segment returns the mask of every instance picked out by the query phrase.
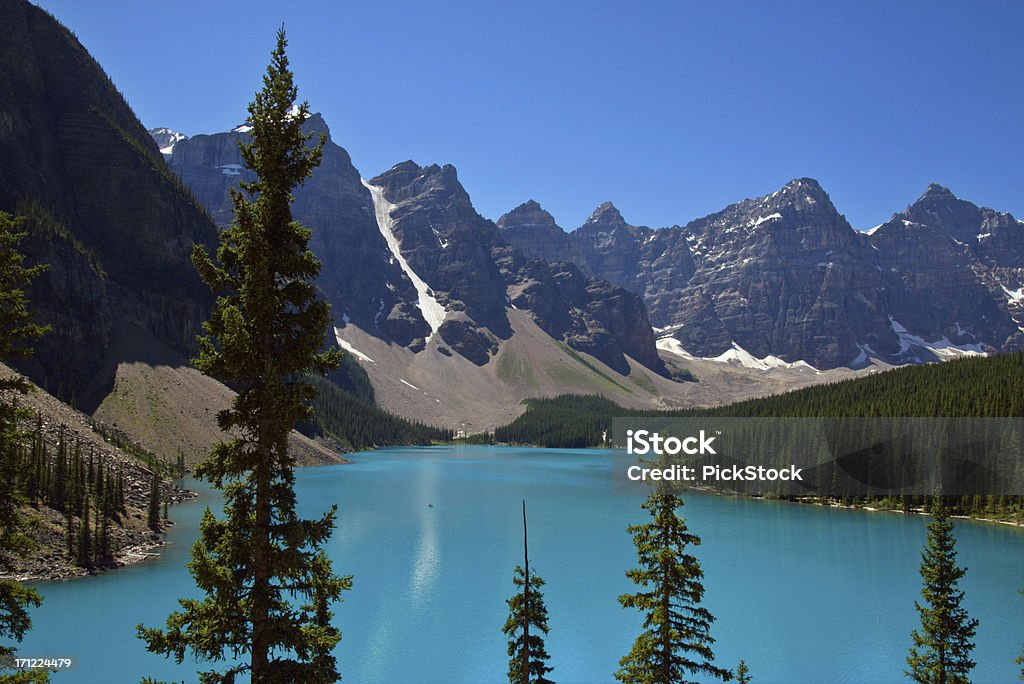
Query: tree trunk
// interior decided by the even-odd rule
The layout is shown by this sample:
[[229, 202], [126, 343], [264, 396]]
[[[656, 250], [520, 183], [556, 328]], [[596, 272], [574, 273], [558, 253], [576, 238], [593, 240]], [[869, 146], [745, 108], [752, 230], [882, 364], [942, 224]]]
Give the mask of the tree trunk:
[[521, 684], [529, 684], [529, 667], [530, 663], [529, 640], [530, 607], [529, 602], [530, 577], [529, 572], [527, 529], [525, 501], [524, 499], [522, 504], [523, 516], [524, 540], [524, 557], [525, 573], [523, 615], [523, 638], [522, 661], [522, 669]]

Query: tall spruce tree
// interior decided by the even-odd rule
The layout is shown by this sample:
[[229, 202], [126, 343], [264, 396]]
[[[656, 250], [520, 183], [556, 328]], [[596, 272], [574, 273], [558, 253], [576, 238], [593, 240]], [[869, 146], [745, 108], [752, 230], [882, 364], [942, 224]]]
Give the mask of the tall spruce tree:
[[151, 475], [147, 514], [147, 523], [150, 529], [157, 532], [161, 531], [160, 504], [160, 478], [154, 469]]
[[976, 663], [970, 659], [978, 620], [971, 618], [961, 604], [965, 594], [957, 586], [967, 570], [956, 565], [956, 542], [953, 533], [954, 526], [946, 508], [940, 499], [935, 499], [931, 510], [932, 518], [928, 525], [927, 541], [922, 556], [920, 571], [923, 581], [922, 593], [923, 603], [914, 602], [921, 619], [921, 628], [912, 632], [913, 645], [910, 649], [907, 661], [910, 668], [904, 673], [914, 681], [923, 684], [966, 684], [969, 680], [969, 673]]
[[93, 568], [93, 555], [92, 532], [90, 525], [89, 507], [86, 503], [82, 510], [81, 525], [79, 534], [77, 539], [76, 560], [76, 564], [84, 568]]
[[252, 142], [240, 144], [242, 159], [257, 178], [232, 191], [235, 223], [222, 233], [216, 264], [203, 249], [196, 247], [192, 258], [203, 279], [219, 297], [200, 341], [199, 369], [238, 390], [231, 408], [218, 414], [219, 426], [237, 437], [216, 447], [195, 472], [225, 494], [224, 519], [205, 512], [189, 568], [206, 598], [181, 600], [182, 610], [169, 616], [166, 631], [138, 627], [150, 650], [182, 660], [187, 649], [204, 661], [242, 656], [223, 671], [201, 672], [201, 682], [230, 682], [246, 672], [253, 684], [335, 682], [339, 677], [332, 652], [342, 635], [330, 622], [330, 607], [351, 584], [351, 577], [336, 577], [322, 547], [333, 531], [335, 508], [316, 521], [300, 519], [295, 513], [294, 458], [287, 450], [288, 434], [298, 421], [308, 419], [315, 390], [306, 379], [310, 372], [324, 374], [339, 364], [338, 352], [322, 352], [330, 320], [329, 305], [317, 299], [313, 283], [321, 264], [307, 247], [310, 231], [291, 219], [292, 190], [306, 180], [320, 161], [323, 139], [311, 148], [301, 127], [309, 115], [308, 103], [294, 105], [297, 93], [287, 59], [285, 32], [281, 29], [260, 91], [248, 108]]
[[547, 612], [541, 588], [545, 583], [543, 579], [530, 571], [525, 500], [523, 506], [523, 526], [524, 566], [515, 566], [513, 581], [517, 592], [507, 601], [510, 613], [502, 630], [509, 638], [507, 652], [510, 657], [508, 673], [509, 684], [554, 684], [546, 675], [554, 669], [546, 665], [549, 657], [542, 637], [548, 633]]
[[702, 583], [703, 573], [696, 557], [686, 552], [687, 547], [701, 544], [700, 538], [688, 530], [686, 521], [675, 513], [683, 504], [682, 499], [666, 491], [655, 491], [642, 505], [653, 517], [653, 522], [628, 528], [638, 552], [639, 568], [628, 570], [626, 575], [642, 589], [636, 593], [620, 595], [619, 600], [623, 607], [639, 609], [644, 615], [643, 629], [629, 653], [620, 660], [620, 669], [614, 674], [618, 680], [632, 684], [676, 684], [687, 681], [687, 675], [704, 675], [728, 681], [732, 679], [732, 671], [714, 665], [710, 628], [715, 617], [701, 605], [704, 591]]
[[[21, 445], [24, 436], [19, 427], [19, 420], [27, 416], [25, 411], [18, 407], [15, 397], [30, 391], [30, 386], [22, 377], [0, 377], [0, 391], [3, 395], [0, 405], [0, 573], [12, 572], [17, 558], [31, 551], [32, 542], [24, 530], [24, 520], [19, 508], [25, 503], [21, 485], [25, 473]], [[0, 359], [6, 360], [31, 354], [30, 342], [47, 330], [33, 322], [24, 288], [45, 269], [46, 265], [24, 266], [24, 257], [17, 247], [27, 234], [19, 228], [22, 220], [0, 211]], [[41, 606], [41, 598], [36, 591], [11, 580], [0, 580], [0, 638], [20, 642], [31, 627], [30, 608]], [[48, 681], [47, 672], [0, 674], [0, 680], [13, 682]], [[14, 652], [11, 646], [0, 644], [0, 658], [8, 657]]]

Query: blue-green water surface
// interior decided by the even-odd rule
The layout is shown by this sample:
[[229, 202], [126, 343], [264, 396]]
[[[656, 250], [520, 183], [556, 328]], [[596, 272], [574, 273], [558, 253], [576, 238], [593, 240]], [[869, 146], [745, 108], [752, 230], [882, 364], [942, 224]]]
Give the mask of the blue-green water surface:
[[[615, 597], [633, 588], [623, 572], [635, 564], [635, 551], [625, 525], [646, 522], [640, 498], [612, 494], [609, 452], [476, 447], [385, 449], [356, 455], [354, 464], [300, 470], [297, 479], [301, 514], [312, 517], [338, 503], [337, 529], [328, 547], [337, 573], [354, 575], [354, 586], [334, 612], [344, 635], [336, 654], [345, 683], [507, 682], [504, 625], [513, 569], [522, 558], [521, 499], [528, 501], [531, 567], [544, 578], [551, 630], [546, 641], [557, 683], [609, 682], [640, 628], [640, 615], [620, 607]], [[758, 683], [901, 682], [911, 631], [919, 624], [914, 602], [920, 591], [919, 565], [926, 520], [920, 516], [864, 512], [692, 494], [681, 512], [704, 543], [694, 550], [705, 571], [705, 605], [713, 612], [716, 662], [731, 669], [744, 658]], [[135, 635], [135, 624], [161, 625], [179, 597], [197, 594], [185, 566], [204, 505], [215, 505], [214, 494], [206, 491], [200, 501], [171, 509], [176, 524], [162, 557], [152, 562], [89, 579], [39, 585], [46, 603], [34, 613], [34, 629], [20, 650], [25, 653], [78, 656], [79, 671], [55, 676], [54, 682], [138, 682], [142, 675], [195, 682], [195, 663], [180, 666], [147, 652]], [[993, 524], [958, 523], [959, 562], [970, 569], [962, 582], [968, 611], [978, 619], [975, 682], [1014, 682], [1024, 631], [1024, 531]]]

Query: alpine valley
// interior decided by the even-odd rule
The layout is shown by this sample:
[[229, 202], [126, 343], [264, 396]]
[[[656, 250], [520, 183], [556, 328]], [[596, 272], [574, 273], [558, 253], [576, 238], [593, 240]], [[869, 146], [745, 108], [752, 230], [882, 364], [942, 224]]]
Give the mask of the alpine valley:
[[[492, 682], [508, 674], [546, 674], [549, 643], [556, 681], [650, 681], [641, 666], [651, 653], [671, 654], [674, 682], [685, 670], [754, 682], [895, 681], [913, 668], [942, 606], [970, 597], [959, 644], [978, 681], [1010, 681], [1020, 670], [1019, 576], [1004, 571], [1024, 561], [1019, 467], [1004, 463], [1023, 440], [986, 421], [986, 433], [970, 441], [955, 429], [929, 431], [936, 440], [880, 439], [863, 418], [1024, 416], [1024, 222], [934, 184], [888, 221], [869, 230], [855, 228], [810, 177], [759, 191], [706, 217], [658, 228], [631, 224], [611, 202], [600, 204], [581, 227], [563, 226], [533, 199], [497, 216], [480, 215], [453, 165], [402, 161], [388, 169], [359, 169], [343, 145], [382, 138], [295, 103], [283, 28], [251, 117], [221, 120], [231, 131], [180, 131], [173, 120], [142, 121], [73, 33], [28, 0], [0, 0], [0, 682], [12, 656], [75, 657], [70, 681], [181, 681], [184, 671], [232, 667], [222, 679]], [[794, 455], [777, 418], [840, 418], [835, 430], [822, 428], [819, 461], [806, 468], [822, 491], [730, 488], [729, 496], [620, 491], [614, 419], [657, 417], [701, 420], [698, 440], [710, 446], [714, 422], [749, 417], [773, 468]], [[301, 13], [334, 32], [355, 6], [233, 8], [203, 17], [230, 70], [248, 59], [238, 56], [242, 30], [262, 11]], [[205, 100], [177, 51], [137, 51], [130, 56], [160, 90], [184, 105], [174, 117]], [[153, 41], [151, 12], [94, 6], [84, 12], [133, 40]], [[380, 56], [424, 45], [396, 39], [379, 51], [380, 26], [398, 37], [396, 20], [378, 23], [371, 54], [373, 87], [389, 69]], [[254, 175], [239, 150], [262, 172], [257, 209], [241, 209], [214, 266], [192, 254], [215, 253]], [[944, 497], [920, 463], [979, 489]], [[745, 471], [757, 450], [722, 449], [710, 464]], [[957, 566], [948, 513], [983, 519], [955, 531], [969, 576]], [[403, 5], [394, 15], [439, 44], [436, 28]], [[304, 184], [295, 186], [317, 155], [303, 155], [298, 122], [323, 155]], [[318, 52], [321, 79], [338, 77], [322, 41], [298, 38]], [[148, 562], [89, 581], [50, 582]], [[439, 54], [428, 54], [426, 67], [451, 81]], [[345, 352], [316, 359], [320, 338]], [[33, 348], [26, 356], [9, 352], [9, 339]], [[492, 79], [510, 93], [544, 94]], [[845, 485], [854, 479], [870, 487], [867, 497]], [[299, 101], [309, 78], [298, 70]], [[330, 304], [329, 329], [317, 297]]]
[[[805, 178], [683, 225], [657, 229], [629, 224], [610, 203], [600, 205], [584, 225], [567, 233], [536, 202], [528, 201], [493, 222], [477, 213], [454, 167], [403, 162], [378, 175], [359, 172], [318, 113], [305, 123], [314, 140], [325, 136], [323, 162], [295, 195], [293, 216], [312, 230], [311, 247], [324, 264], [318, 287], [333, 307], [335, 339], [349, 361], [328, 383], [332, 396], [356, 396], [363, 412], [381, 408], [406, 419], [469, 435], [507, 424], [524, 411], [523, 399], [564, 394], [599, 394], [629, 408], [681, 408], [718, 405], [903, 365], [1024, 348], [1024, 224], [1005, 213], [977, 207], [936, 184], [892, 220], [865, 233], [851, 227], [816, 181]], [[20, 0], [0, 0], [0, 113], [0, 210], [26, 217], [28, 261], [50, 265], [28, 294], [41, 322], [52, 325], [33, 356], [14, 365], [32, 381], [168, 459], [198, 457], [218, 436], [211, 417], [231, 390], [199, 374], [187, 363], [213, 300], [189, 262], [193, 243], [213, 249], [219, 229], [232, 221], [230, 190], [247, 177], [236, 145], [249, 134], [245, 123], [228, 132], [188, 136], [166, 127], [147, 131], [78, 39], [43, 11]], [[295, 434], [307, 463], [333, 458], [328, 448]], [[320, 416], [309, 436], [330, 438]], [[371, 435], [359, 444], [381, 443]]]
[[[565, 393], [599, 393], [629, 407], [681, 407], [714, 405], [894, 366], [1016, 350], [1024, 345], [1024, 225], [1009, 214], [979, 208], [937, 185], [892, 220], [865, 233], [851, 227], [816, 181], [801, 178], [764, 197], [745, 200], [683, 226], [658, 229], [629, 225], [611, 202], [600, 205], [584, 225], [568, 233], [533, 200], [491, 222], [476, 213], [452, 166], [421, 166], [408, 160], [366, 181], [331, 136], [324, 118], [315, 114], [308, 123], [309, 133], [326, 136], [324, 163], [295, 197], [294, 216], [313, 229], [313, 248], [325, 265], [320, 287], [334, 306], [337, 342], [361, 361], [383, 406], [399, 414], [470, 433], [489, 429], [522, 412], [521, 399]], [[221, 227], [231, 221], [230, 189], [246, 176], [236, 147], [249, 128], [244, 124], [229, 132], [189, 137], [166, 128], [150, 130], [170, 167]]]

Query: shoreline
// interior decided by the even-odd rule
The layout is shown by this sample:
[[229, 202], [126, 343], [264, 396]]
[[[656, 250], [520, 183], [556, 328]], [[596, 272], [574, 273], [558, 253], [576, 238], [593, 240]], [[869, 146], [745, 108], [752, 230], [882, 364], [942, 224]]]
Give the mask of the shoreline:
[[[791, 503], [817, 506], [845, 510], [862, 511], [870, 513], [891, 513], [905, 515], [915, 515], [930, 517], [929, 513], [919, 506], [909, 510], [894, 508], [882, 508], [871, 506], [843, 505], [836, 503], [825, 503], [812, 501], [776, 499], [768, 499], [764, 497], [758, 497], [739, 495], [744, 498], [753, 498], [779, 501], [785, 503]], [[1001, 525], [1024, 529], [1024, 520], [1013, 521], [994, 518], [984, 518], [965, 515], [950, 515], [950, 519]]]
[[[87, 578], [123, 568], [140, 565], [160, 556], [166, 544], [166, 528], [157, 539], [129, 545], [116, 552], [113, 562], [89, 569], [65, 562], [51, 566], [48, 571], [25, 572], [0, 575], [0, 579], [21, 582], [60, 582]], [[814, 497], [790, 499], [746, 494], [691, 487], [687, 491], [724, 497], [790, 504], [795, 504], [869, 513], [888, 513], [929, 517], [929, 513], [919, 507], [908, 510], [855, 504], [845, 505], [835, 502], [822, 502]], [[951, 519], [1004, 526], [1024, 531], [1024, 520], [1013, 520], [965, 515], [951, 515]], [[465, 444], [454, 441], [429, 445], [418, 445], [413, 448], [421, 448], [461, 446], [484, 446], [504, 448], [518, 448], [547, 449], [555, 451], [574, 451], [579, 449], [563, 449], [533, 445], [491, 444], [487, 445]], [[171, 503], [183, 503], [200, 497], [197, 491], [176, 488], [177, 499]], [[371, 452], [384, 447], [352, 451], [349, 455]], [[609, 449], [605, 447], [590, 446], [580, 448], [587, 450]], [[176, 525], [173, 521], [167, 520], [167, 527]], [[317, 467], [312, 464], [299, 467]], [[343, 465], [343, 463], [317, 465]], [[346, 459], [346, 463], [353, 463], [351, 459]]]
[[0, 580], [11, 581], [22, 583], [47, 583], [73, 581], [101, 575], [117, 570], [142, 564], [149, 560], [160, 556], [160, 553], [153, 553], [153, 549], [162, 549], [166, 544], [164, 540], [159, 540], [153, 542], [138, 544], [123, 548], [116, 553], [112, 562], [105, 565], [89, 569], [70, 564], [60, 567], [53, 568], [54, 573], [35, 573], [11, 575], [0, 575]]
[[[0, 580], [13, 581], [21, 583], [60, 582], [102, 575], [112, 571], [141, 564], [162, 554], [157, 551], [164, 548], [167, 542], [167, 535], [177, 524], [173, 519], [163, 519], [161, 532], [156, 532], [145, 526], [140, 513], [128, 514], [119, 528], [128, 544], [115, 550], [110, 561], [88, 568], [78, 565], [64, 553], [63, 541], [50, 534], [42, 534], [36, 537], [36, 546], [27, 557], [16, 560], [16, 569], [11, 572], [0, 574]], [[195, 501], [200, 497], [199, 492], [172, 485], [168, 504], [174, 505]], [[51, 508], [43, 515], [58, 516]], [[37, 524], [37, 530], [47, 526], [44, 521]]]
[[[723, 492], [708, 488], [691, 487], [687, 490], [722, 496], [729, 496], [747, 499], [809, 505], [847, 510], [858, 510], [875, 513], [887, 513], [910, 514], [927, 516], [931, 515], [919, 507], [906, 511], [899, 508], [881, 508], [873, 506], [857, 505], [843, 505], [838, 503], [815, 501], [816, 497], [788, 499], [754, 495], [748, 495], [736, 492]], [[558, 451], [589, 450], [614, 450], [615, 447], [594, 445], [583, 447], [564, 448], [550, 447], [533, 444], [494, 443], [486, 444], [471, 444], [455, 440], [447, 445], [483, 446], [538, 449], [550, 449]], [[964, 515], [950, 515], [951, 519], [989, 523], [1024, 529], [1024, 519], [1012, 520]], [[444, 443], [431, 446], [444, 446]]]

